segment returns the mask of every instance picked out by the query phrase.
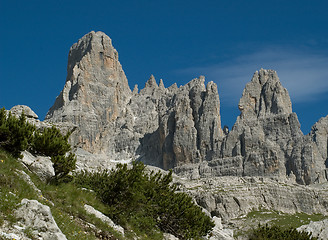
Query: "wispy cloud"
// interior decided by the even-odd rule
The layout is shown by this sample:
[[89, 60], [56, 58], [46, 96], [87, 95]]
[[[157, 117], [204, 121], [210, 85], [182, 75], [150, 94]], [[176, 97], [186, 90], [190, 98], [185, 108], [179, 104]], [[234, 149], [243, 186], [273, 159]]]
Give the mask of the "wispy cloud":
[[221, 101], [222, 103], [236, 105], [238, 102], [246, 83], [250, 81], [253, 73], [261, 68], [268, 69], [272, 69], [276, 70], [283, 85], [288, 91], [292, 99], [292, 103], [298, 103], [316, 100], [324, 94], [328, 94], [328, 56], [321, 54], [312, 54], [281, 47], [268, 47], [261, 50], [237, 57], [228, 61], [209, 66], [185, 69], [181, 71], [185, 73], [190, 73], [194, 75], [205, 75], [207, 80], [217, 82]]

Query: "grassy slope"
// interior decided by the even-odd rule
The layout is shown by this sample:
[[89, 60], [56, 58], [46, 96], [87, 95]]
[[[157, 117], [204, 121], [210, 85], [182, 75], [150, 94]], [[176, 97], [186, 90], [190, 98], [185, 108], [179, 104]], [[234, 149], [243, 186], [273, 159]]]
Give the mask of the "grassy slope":
[[[42, 203], [50, 207], [54, 218], [62, 232], [66, 235], [68, 239], [99, 239], [101, 235], [105, 239], [123, 239], [120, 235], [114, 232], [112, 228], [103, 223], [99, 219], [87, 214], [83, 208], [84, 204], [88, 204], [101, 211], [106, 212], [106, 207], [96, 197], [92, 192], [88, 192], [84, 190], [78, 189], [72, 184], [62, 184], [57, 186], [44, 184], [35, 175], [31, 173], [19, 162], [4, 150], [0, 149], [0, 225], [7, 221], [14, 224], [16, 220], [13, 213], [23, 198], [31, 199], [35, 199]], [[35, 184], [42, 192], [44, 199], [35, 192], [31, 186], [30, 186], [15, 173], [15, 169], [23, 170], [29, 174]], [[88, 223], [92, 224], [97, 228], [91, 227]], [[50, 201], [54, 203], [54, 206], [50, 205]], [[129, 232], [126, 237], [129, 238]]]

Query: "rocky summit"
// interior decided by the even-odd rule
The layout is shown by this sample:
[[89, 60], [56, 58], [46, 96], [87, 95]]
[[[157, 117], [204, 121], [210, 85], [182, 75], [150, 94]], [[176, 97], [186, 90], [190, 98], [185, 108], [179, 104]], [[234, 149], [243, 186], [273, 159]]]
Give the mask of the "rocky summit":
[[205, 78], [201, 76], [180, 87], [175, 84], [166, 88], [162, 80], [158, 84], [152, 74], [146, 83], [144, 88], [139, 91], [137, 85], [132, 92], [118, 58], [118, 53], [112, 45], [111, 39], [105, 33], [92, 31], [84, 36], [72, 46], [69, 53], [66, 84], [46, 116], [46, 122], [71, 124], [78, 127], [71, 137], [72, 144], [78, 148], [91, 153], [105, 155], [114, 160], [122, 161], [132, 159], [138, 159], [148, 164], [165, 169], [173, 169], [177, 174], [193, 179], [204, 177], [233, 176], [262, 176], [277, 179], [295, 178], [297, 183], [304, 184], [327, 182], [327, 161], [328, 117], [320, 119], [313, 127], [309, 135], [303, 135], [297, 116], [292, 110], [292, 105], [288, 92], [282, 85], [275, 71], [262, 69], [256, 72], [243, 91], [239, 104], [240, 115], [231, 130], [221, 128], [220, 103], [217, 86], [214, 82], [205, 83]]

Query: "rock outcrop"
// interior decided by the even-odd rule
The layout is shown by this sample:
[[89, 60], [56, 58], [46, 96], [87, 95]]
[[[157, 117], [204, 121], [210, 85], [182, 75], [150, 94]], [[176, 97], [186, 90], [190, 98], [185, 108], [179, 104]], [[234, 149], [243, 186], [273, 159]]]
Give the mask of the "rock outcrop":
[[22, 115], [24, 112], [24, 114], [26, 117], [27, 118], [38, 119], [38, 115], [29, 107], [25, 105], [16, 105], [10, 109], [10, 111], [14, 116], [18, 117]]
[[23, 158], [19, 159], [28, 169], [39, 177], [42, 181], [47, 182], [53, 177], [55, 176], [55, 172], [53, 166], [53, 164], [50, 158], [51, 157], [39, 156], [35, 156], [30, 153], [26, 151], [22, 152], [22, 157]]
[[93, 215], [97, 218], [99, 219], [106, 224], [113, 228], [114, 230], [115, 231], [119, 233], [123, 236], [124, 236], [124, 228], [120, 226], [115, 224], [111, 219], [99, 211], [93, 208], [92, 206], [85, 204], [84, 207], [85, 211], [89, 214]]
[[298, 231], [304, 231], [310, 233], [312, 237], [315, 237], [322, 240], [328, 239], [328, 219], [325, 219], [325, 220], [314, 222], [311, 221], [309, 224], [301, 226], [302, 227], [297, 228]]
[[320, 120], [314, 127], [310, 135], [304, 136], [296, 114], [292, 112], [292, 105], [288, 92], [282, 85], [275, 71], [262, 69], [254, 74], [253, 78], [246, 86], [239, 103], [241, 113], [231, 131], [221, 129], [220, 102], [216, 84], [210, 81], [206, 86], [204, 77], [195, 78], [186, 85], [179, 87], [175, 84], [165, 89], [162, 79], [158, 85], [153, 75], [147, 81], [144, 88], [139, 91], [137, 86], [131, 91], [119, 61], [117, 51], [113, 48], [110, 38], [101, 32], [90, 32], [71, 47], [68, 62], [68, 73], [65, 86], [46, 116], [47, 121], [58, 124], [73, 124], [78, 127], [71, 139], [73, 145], [95, 154], [107, 155], [109, 160], [125, 161], [135, 159], [166, 169], [174, 168], [176, 173], [191, 178], [218, 176], [263, 176], [282, 179], [295, 176], [297, 183], [304, 184], [326, 181], [327, 177], [327, 119]]
[[49, 207], [40, 203], [36, 200], [23, 199], [21, 202], [21, 206], [16, 210], [15, 215], [20, 223], [25, 227], [22, 228], [32, 228], [32, 233], [35, 238], [39, 238], [47, 240], [66, 240], [66, 237], [61, 231], [58, 227], [52, 215]]

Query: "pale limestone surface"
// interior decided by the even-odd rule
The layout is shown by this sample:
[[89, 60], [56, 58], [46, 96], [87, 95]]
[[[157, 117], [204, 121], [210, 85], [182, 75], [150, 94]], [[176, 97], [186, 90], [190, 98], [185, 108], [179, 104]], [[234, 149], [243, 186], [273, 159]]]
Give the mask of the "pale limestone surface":
[[328, 239], [328, 219], [326, 219], [324, 220], [315, 222], [311, 221], [309, 224], [301, 226], [302, 227], [297, 228], [298, 231], [303, 231], [313, 234], [310, 236], [315, 237], [316, 237], [319, 239], [324, 240]]
[[85, 203], [84, 208], [88, 214], [90, 214], [94, 215], [98, 218], [103, 222], [107, 224], [122, 235], [124, 236], [124, 230], [121, 226], [117, 225], [108, 217], [99, 211], [93, 208], [92, 206], [86, 204]]
[[56, 175], [53, 166], [53, 164], [50, 158], [50, 157], [39, 156], [35, 156], [29, 152], [25, 151], [21, 153], [23, 157], [19, 159], [27, 168], [38, 176], [42, 181], [46, 182]]
[[28, 227], [32, 228], [32, 233], [36, 238], [40, 238], [46, 240], [66, 240], [66, 237], [61, 231], [58, 227], [52, 215], [49, 207], [40, 203], [36, 200], [23, 199], [19, 208], [14, 212], [19, 222], [24, 228]]

